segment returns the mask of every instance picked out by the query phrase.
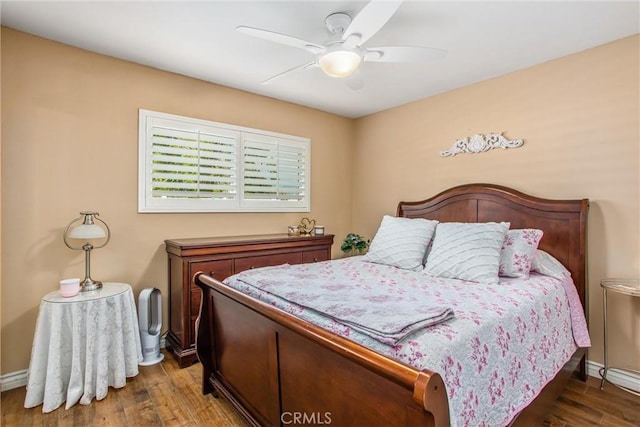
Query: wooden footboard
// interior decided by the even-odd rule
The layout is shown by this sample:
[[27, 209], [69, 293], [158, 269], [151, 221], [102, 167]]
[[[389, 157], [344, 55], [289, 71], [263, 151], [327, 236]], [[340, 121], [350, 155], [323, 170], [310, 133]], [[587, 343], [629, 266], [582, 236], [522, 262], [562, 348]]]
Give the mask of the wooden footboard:
[[197, 354], [203, 366], [203, 393], [222, 393], [252, 425], [315, 424], [386, 426], [449, 426], [449, 411], [445, 386], [439, 374], [427, 370], [419, 371], [405, 364], [395, 361], [241, 293], [202, 273], [197, 273], [194, 280], [203, 293], [200, 315], [197, 327]]

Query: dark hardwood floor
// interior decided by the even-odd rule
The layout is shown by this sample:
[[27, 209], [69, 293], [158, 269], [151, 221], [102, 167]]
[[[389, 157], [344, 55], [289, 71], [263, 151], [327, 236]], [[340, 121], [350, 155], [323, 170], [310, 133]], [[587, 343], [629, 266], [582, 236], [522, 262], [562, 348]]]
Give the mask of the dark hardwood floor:
[[589, 377], [585, 383], [577, 378], [572, 378], [559, 398], [552, 411], [544, 422], [543, 426], [603, 426], [640, 427], [640, 397], [624, 391], [611, 384], [605, 384], [604, 390], [600, 390], [600, 378]]
[[[199, 364], [180, 370], [173, 358], [166, 353], [164, 361], [154, 366], [140, 367], [140, 375], [128, 380], [126, 388], [110, 389], [106, 398], [87, 406], [76, 405], [67, 411], [62, 407], [48, 414], [42, 414], [40, 407], [24, 410], [25, 386], [1, 393], [2, 426], [112, 426], [116, 427], [173, 426], [246, 426], [243, 421], [224, 399], [215, 399], [211, 395], [203, 396], [201, 392], [201, 368]], [[599, 390], [599, 381], [591, 376], [586, 383], [576, 379], [572, 379], [544, 423], [545, 426], [640, 426], [640, 398], [620, 390], [612, 385], [607, 384], [604, 391]]]

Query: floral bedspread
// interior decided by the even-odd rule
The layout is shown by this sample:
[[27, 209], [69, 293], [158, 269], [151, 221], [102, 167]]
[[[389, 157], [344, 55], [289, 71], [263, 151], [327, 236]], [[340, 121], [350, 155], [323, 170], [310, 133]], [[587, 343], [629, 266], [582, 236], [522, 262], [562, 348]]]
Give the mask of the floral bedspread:
[[[362, 261], [360, 257], [309, 264], [280, 266], [246, 271], [226, 279], [225, 284], [376, 351], [420, 369], [429, 369], [440, 373], [446, 385], [450, 406], [452, 426], [507, 426], [514, 416], [531, 402], [569, 359], [578, 346], [590, 346], [586, 324], [579, 300], [572, 284], [534, 273], [527, 279], [501, 278], [499, 285], [485, 285], [452, 279], [433, 278], [423, 273]], [[349, 324], [334, 317], [324, 315], [308, 307], [312, 302], [293, 303], [272, 293], [274, 280], [271, 274], [276, 274], [279, 280], [296, 280], [298, 289], [314, 287], [313, 297], [338, 292], [346, 282], [358, 296], [331, 300], [335, 310], [348, 312], [351, 298], [367, 299], [370, 305], [393, 306], [394, 311], [408, 312], [416, 305], [451, 308], [455, 315], [450, 319], [413, 332], [393, 345], [385, 344]]]

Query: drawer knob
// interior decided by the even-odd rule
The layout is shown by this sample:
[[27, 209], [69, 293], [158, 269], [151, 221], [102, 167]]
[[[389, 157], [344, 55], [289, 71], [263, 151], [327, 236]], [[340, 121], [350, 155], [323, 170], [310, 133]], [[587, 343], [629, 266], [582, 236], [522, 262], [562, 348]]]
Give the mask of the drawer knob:
[[256, 267], [254, 266], [250, 266], [250, 269], [254, 269]]
[[211, 271], [210, 274], [211, 277], [214, 277], [215, 275], [215, 271]]
[[314, 262], [318, 262], [319, 261], [317, 257], [314, 257], [313, 260]]

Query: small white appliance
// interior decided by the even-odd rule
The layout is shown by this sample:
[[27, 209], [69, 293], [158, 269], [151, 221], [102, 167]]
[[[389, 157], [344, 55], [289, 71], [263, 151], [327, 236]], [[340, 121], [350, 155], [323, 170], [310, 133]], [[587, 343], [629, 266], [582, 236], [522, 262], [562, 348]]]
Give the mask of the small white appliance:
[[162, 299], [160, 290], [156, 288], [146, 288], [140, 293], [138, 302], [139, 326], [141, 338], [143, 361], [138, 364], [142, 366], [148, 366], [158, 363], [163, 360], [164, 356], [160, 351], [160, 345], [162, 321]]

